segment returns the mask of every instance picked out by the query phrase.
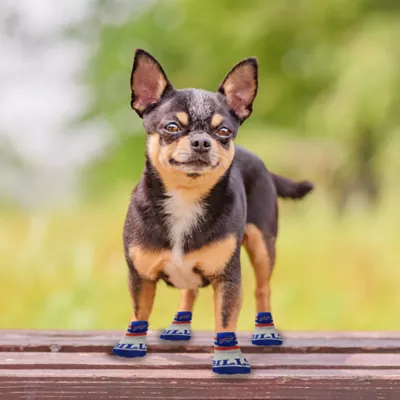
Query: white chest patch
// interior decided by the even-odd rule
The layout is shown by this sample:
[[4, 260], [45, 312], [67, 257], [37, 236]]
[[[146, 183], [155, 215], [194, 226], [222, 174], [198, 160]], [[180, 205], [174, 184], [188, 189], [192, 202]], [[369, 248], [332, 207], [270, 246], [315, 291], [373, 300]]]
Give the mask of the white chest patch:
[[185, 236], [189, 238], [193, 230], [198, 224], [204, 214], [204, 209], [199, 203], [186, 200], [178, 191], [168, 193], [169, 197], [165, 200], [164, 205], [165, 212], [168, 216], [168, 234], [172, 244], [172, 258], [171, 262], [167, 264], [164, 270], [169, 277], [170, 282], [177, 288], [196, 288], [203, 282], [198, 274], [193, 273], [193, 266], [183, 262]]

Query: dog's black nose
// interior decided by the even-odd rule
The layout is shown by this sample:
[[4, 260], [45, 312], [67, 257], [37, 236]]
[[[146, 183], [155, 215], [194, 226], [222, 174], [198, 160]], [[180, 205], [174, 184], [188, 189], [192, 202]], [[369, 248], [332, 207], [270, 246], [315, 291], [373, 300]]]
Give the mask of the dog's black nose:
[[190, 143], [193, 150], [198, 153], [205, 153], [210, 151], [211, 147], [211, 140], [204, 135], [197, 135], [192, 138], [191, 139]]

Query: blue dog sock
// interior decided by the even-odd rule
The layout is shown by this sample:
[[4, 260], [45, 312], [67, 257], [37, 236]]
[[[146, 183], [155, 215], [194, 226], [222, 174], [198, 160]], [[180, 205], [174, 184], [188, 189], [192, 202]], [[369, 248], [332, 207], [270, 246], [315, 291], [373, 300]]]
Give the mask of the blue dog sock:
[[113, 354], [123, 357], [133, 358], [134, 357], [142, 357], [146, 355], [147, 349], [146, 342], [148, 326], [148, 321], [135, 321], [130, 323], [123, 339], [113, 348]]
[[184, 311], [182, 312], [177, 312], [172, 323], [168, 328], [164, 330], [160, 337], [161, 339], [166, 340], [171, 340], [175, 341], [188, 340], [191, 338], [191, 325], [192, 313], [188, 311]]
[[255, 323], [255, 327], [252, 338], [252, 344], [259, 346], [282, 345], [282, 338], [280, 334], [276, 329], [274, 325], [271, 313], [267, 312], [261, 312], [256, 315]]
[[214, 345], [214, 356], [212, 364], [212, 371], [217, 374], [247, 374], [251, 372], [250, 365], [242, 353], [239, 346], [234, 332], [222, 332], [216, 334]]

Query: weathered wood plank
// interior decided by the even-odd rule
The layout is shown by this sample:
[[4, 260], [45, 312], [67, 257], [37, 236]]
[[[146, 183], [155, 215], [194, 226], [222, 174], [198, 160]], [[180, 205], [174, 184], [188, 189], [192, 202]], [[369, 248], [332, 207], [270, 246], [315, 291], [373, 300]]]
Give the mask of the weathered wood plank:
[[[329, 339], [329, 338], [336, 339], [391, 339], [400, 340], [400, 331], [285, 331], [285, 336], [289, 339], [293, 338], [306, 339], [322, 338]], [[112, 335], [120, 335], [124, 330], [42, 330], [10, 329], [0, 329], [0, 335], [2, 338], [8, 335], [25, 335], [27, 334], [31, 337], [41, 337], [45, 336], [52, 337], [77, 337], [89, 337], [99, 335], [99, 336], [103, 335], [107, 336]], [[195, 331], [193, 332], [199, 336], [206, 336], [213, 335], [213, 331]], [[158, 335], [162, 332], [154, 330], [149, 332], [149, 335]], [[252, 333], [249, 331], [243, 331], [238, 333], [247, 335]]]
[[283, 375], [281, 370], [257, 370], [248, 378], [217, 378], [210, 371], [194, 370], [89, 370], [82, 371], [72, 370], [38, 371], [26, 370], [8, 371], [0, 370], [0, 397], [9, 400], [69, 399], [69, 398], [90, 400], [127, 398], [136, 400], [145, 399], [247, 399], [315, 400], [372, 399], [398, 400], [400, 396], [400, 370], [327, 370], [323, 371], [317, 370], [285, 370]]
[[[132, 369], [209, 369], [214, 355], [201, 353], [181, 354], [152, 353], [143, 358], [127, 359], [102, 353], [38, 353], [4, 352], [0, 355], [0, 369]], [[282, 354], [252, 354], [246, 355], [253, 369], [376, 369], [395, 369], [400, 370], [400, 354], [290, 354], [284, 353]]]
[[123, 359], [107, 354], [122, 335], [122, 331], [0, 331], [0, 398], [8, 400], [71, 399], [116, 399], [120, 398], [139, 399], [234, 399], [243, 398], [250, 399], [323, 400], [400, 399], [400, 332], [284, 332], [285, 343], [282, 347], [260, 348], [250, 345], [251, 332], [239, 333], [239, 343], [253, 367], [251, 376], [228, 378], [215, 376], [210, 370], [213, 332], [195, 332], [193, 339], [186, 345], [165, 342], [158, 339], [159, 332], [149, 332], [149, 354], [143, 359]]
[[[360, 333], [306, 332], [284, 332], [284, 345], [279, 347], [256, 347], [251, 345], [251, 332], [240, 332], [237, 338], [244, 352], [249, 353], [400, 353], [400, 332], [364, 332]], [[110, 352], [113, 346], [122, 336], [122, 331], [88, 331], [84, 332], [64, 331], [16, 331], [2, 330], [0, 334], [0, 352], [21, 351], [28, 352], [33, 351], [48, 352]], [[159, 332], [149, 332], [149, 352], [197, 353], [201, 352], [208, 353], [212, 351], [213, 332], [194, 332], [193, 339], [186, 344], [167, 342], [158, 339]]]

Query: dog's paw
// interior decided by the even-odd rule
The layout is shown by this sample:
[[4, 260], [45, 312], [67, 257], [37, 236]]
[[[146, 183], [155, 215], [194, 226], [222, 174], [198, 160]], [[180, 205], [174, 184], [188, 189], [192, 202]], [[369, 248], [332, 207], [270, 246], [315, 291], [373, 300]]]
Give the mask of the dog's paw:
[[255, 327], [252, 338], [252, 344], [258, 346], [263, 346], [282, 345], [283, 342], [280, 334], [275, 327], [273, 321], [271, 313], [267, 312], [257, 313]]
[[212, 364], [212, 371], [217, 374], [227, 375], [240, 374], [248, 374], [252, 371], [250, 365], [242, 353], [237, 343], [236, 336], [233, 332], [225, 332], [221, 333], [217, 333], [214, 345], [214, 356]]
[[174, 320], [170, 326], [166, 329], [163, 332], [159, 337], [164, 340], [180, 341], [191, 340], [191, 326], [192, 312], [177, 312], [175, 316]]
[[179, 341], [186, 341], [191, 339], [191, 329], [189, 324], [187, 325], [182, 325], [177, 328], [173, 325], [170, 325], [170, 327], [164, 330], [162, 334], [160, 335], [160, 339], [166, 340]]
[[122, 357], [131, 358], [142, 357], [146, 355], [147, 351], [147, 347], [145, 342], [139, 343], [127, 343], [124, 341], [125, 337], [124, 339], [123, 339], [116, 345], [114, 347], [112, 351], [113, 354]]
[[248, 374], [252, 371], [249, 363], [240, 350], [236, 350], [234, 351], [224, 351], [222, 355], [216, 351], [212, 363], [212, 371], [217, 374]]
[[136, 321], [131, 323], [128, 327], [128, 329], [123, 338], [119, 343], [115, 345], [112, 351], [113, 354], [122, 357], [132, 358], [145, 356], [147, 352], [147, 344], [146, 346], [148, 324], [147, 321]]
[[283, 342], [280, 334], [276, 329], [275, 327], [271, 327], [273, 328], [257, 329], [256, 327], [252, 337], [252, 344], [258, 346], [282, 345]]

